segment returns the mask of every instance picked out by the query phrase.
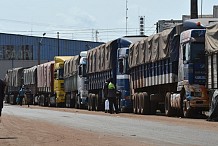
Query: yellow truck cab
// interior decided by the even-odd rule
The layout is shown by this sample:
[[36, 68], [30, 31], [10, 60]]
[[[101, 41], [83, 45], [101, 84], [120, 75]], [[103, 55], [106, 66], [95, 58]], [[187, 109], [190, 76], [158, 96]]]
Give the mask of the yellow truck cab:
[[64, 80], [63, 76], [64, 70], [64, 63], [65, 61], [70, 59], [73, 56], [55, 56], [54, 59], [55, 62], [54, 67], [54, 90], [56, 98], [56, 107], [61, 107], [65, 105], [65, 99], [64, 84]]

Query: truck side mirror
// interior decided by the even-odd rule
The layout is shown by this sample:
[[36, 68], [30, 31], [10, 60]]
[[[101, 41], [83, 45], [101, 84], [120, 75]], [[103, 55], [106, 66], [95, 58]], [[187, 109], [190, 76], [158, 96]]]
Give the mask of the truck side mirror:
[[123, 63], [123, 59], [119, 59], [119, 65], [118, 63], [119, 67], [118, 66], [119, 69], [119, 71], [122, 75], [124, 67]]
[[82, 77], [82, 66], [80, 64], [79, 69], [78, 73], [80, 77], [81, 75]]

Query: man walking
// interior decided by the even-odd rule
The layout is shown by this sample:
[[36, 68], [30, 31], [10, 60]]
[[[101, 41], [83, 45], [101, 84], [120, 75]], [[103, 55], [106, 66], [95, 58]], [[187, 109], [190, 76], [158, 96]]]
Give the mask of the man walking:
[[19, 103], [20, 101], [20, 106], [22, 106], [24, 95], [25, 93], [24, 84], [19, 91], [19, 96], [20, 100]]
[[[4, 81], [0, 79], [0, 119], [1, 117], [1, 115], [3, 106], [4, 96], [5, 96], [4, 92], [5, 88], [6, 85]], [[1, 119], [0, 120], [1, 122]]]
[[108, 86], [108, 94], [107, 95], [109, 102], [110, 113], [111, 113], [112, 115], [113, 111], [114, 108], [112, 107], [115, 107], [115, 111], [117, 115], [118, 113], [118, 106], [116, 100], [116, 88], [113, 82], [113, 80], [114, 79], [110, 78]]

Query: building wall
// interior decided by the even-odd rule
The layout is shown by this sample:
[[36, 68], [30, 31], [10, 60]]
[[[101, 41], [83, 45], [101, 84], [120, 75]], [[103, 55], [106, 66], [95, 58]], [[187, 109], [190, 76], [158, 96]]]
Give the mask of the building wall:
[[[29, 36], [10, 34], [0, 33], [0, 67], [1, 69], [0, 74], [0, 78], [3, 78], [7, 70], [13, 67], [24, 67], [36, 65], [38, 64], [38, 51], [40, 47], [40, 63], [41, 63], [53, 60], [55, 55], [56, 56], [69, 56], [78, 55], [80, 51], [88, 50], [89, 48], [93, 48], [103, 43], [101, 42], [95, 42], [87, 41], [73, 40], [61, 39], [42, 37], [44, 38], [40, 37]], [[39, 43], [41, 40], [41, 44]]]
[[214, 18], [218, 18], [218, 5], [215, 5], [213, 8], [213, 16]]

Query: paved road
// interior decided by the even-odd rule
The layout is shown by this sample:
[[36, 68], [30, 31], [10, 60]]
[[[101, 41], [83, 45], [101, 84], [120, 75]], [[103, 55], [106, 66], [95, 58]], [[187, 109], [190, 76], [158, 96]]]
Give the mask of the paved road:
[[[9, 105], [4, 107], [3, 114], [13, 115], [16, 116], [28, 118], [36, 120], [44, 121], [68, 127], [76, 128], [84, 130], [91, 131], [96, 133], [109, 134], [119, 137], [125, 137], [143, 142], [152, 144], [157, 145], [193, 145], [204, 146], [208, 145], [213, 146], [218, 145], [218, 130], [213, 130], [202, 128], [189, 126], [181, 124], [173, 124], [159, 121], [155, 121], [143, 119], [137, 119], [122, 117], [118, 114], [119, 115], [112, 115], [108, 114], [102, 115], [82, 114], [78, 112], [76, 113], [57, 111], [42, 109], [32, 109], [24, 108], [17, 106], [11, 106]], [[218, 128], [218, 123], [214, 126]]]

